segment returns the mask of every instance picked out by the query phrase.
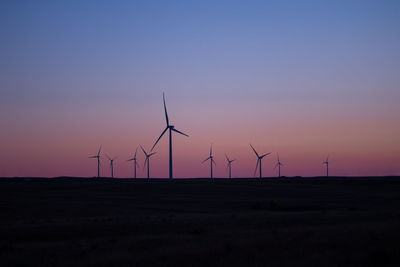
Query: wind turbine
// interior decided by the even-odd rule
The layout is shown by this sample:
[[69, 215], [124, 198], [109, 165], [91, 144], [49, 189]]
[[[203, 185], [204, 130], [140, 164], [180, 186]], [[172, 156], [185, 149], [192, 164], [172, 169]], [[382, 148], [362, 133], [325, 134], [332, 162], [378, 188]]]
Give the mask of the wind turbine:
[[228, 156], [226, 155], [225, 154], [228, 165], [227, 166], [229, 170], [229, 179], [231, 179], [231, 166], [232, 162], [233, 162], [237, 159], [230, 160]]
[[275, 168], [278, 167], [278, 177], [281, 177], [280, 172], [281, 174], [280, 170], [281, 166], [285, 166], [280, 162], [279, 153], [277, 156], [277, 161], [278, 159], [276, 166], [275, 164]]
[[106, 155], [109, 160], [110, 160], [111, 176], [113, 179], [114, 177], [114, 160], [118, 158], [118, 157], [111, 158], [107, 155]]
[[142, 146], [140, 146], [142, 150], [146, 157], [145, 162], [143, 168], [145, 168], [147, 163], [147, 180], [151, 179], [150, 178], [150, 170], [149, 172], [150, 166], [149, 168], [150, 157], [155, 154], [157, 153], [155, 152], [148, 154], [147, 153]]
[[188, 135], [174, 128], [174, 126], [169, 124], [169, 120], [167, 112], [167, 110], [165, 102], [165, 96], [163, 92], [163, 101], [165, 114], [166, 122], [166, 127], [157, 140], [153, 146], [151, 150], [151, 152], [168, 129], [169, 131], [169, 180], [172, 181], [173, 177], [173, 172], [172, 153], [172, 131], [176, 132], [185, 136], [189, 137]]
[[322, 162], [322, 164], [326, 164], [326, 176], [328, 177], [329, 176], [328, 167], [329, 165], [328, 156], [324, 162]]
[[137, 178], [136, 173], [136, 168], [138, 164], [136, 159], [137, 151], [138, 148], [137, 147], [133, 158], [126, 160], [129, 161], [134, 161], [134, 176], [135, 180]]
[[257, 157], [257, 164], [254, 172], [254, 176], [257, 170], [259, 164], [259, 178], [261, 181], [262, 177], [262, 159], [266, 156], [270, 154], [272, 153], [270, 153], [264, 154], [260, 156], [256, 151], [252, 145], [250, 143], [250, 146], [256, 155]]
[[91, 156], [88, 158], [97, 158], [97, 178], [101, 177], [100, 176], [100, 158], [101, 146], [100, 146], [99, 150], [97, 154], [98, 155]]
[[210, 168], [211, 172], [210, 177], [212, 181], [214, 180], [213, 175], [213, 164], [215, 164], [216, 166], [216, 164], [213, 158], [212, 151], [212, 144], [210, 147], [210, 156], [203, 161], [201, 162], [203, 163], [207, 161], [208, 160], [210, 160]]

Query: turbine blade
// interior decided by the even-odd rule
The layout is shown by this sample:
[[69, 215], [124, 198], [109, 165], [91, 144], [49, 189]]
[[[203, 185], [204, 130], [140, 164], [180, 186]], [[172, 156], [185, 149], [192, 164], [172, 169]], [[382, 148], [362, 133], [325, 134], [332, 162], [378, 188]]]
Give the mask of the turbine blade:
[[143, 147], [140, 145], [141, 148], [144, 154], [147, 156], [147, 154]]
[[132, 158], [130, 159], [126, 160], [128, 161], [131, 161], [135, 159]]
[[229, 162], [230, 162], [229, 158], [225, 153], [226, 160]]
[[210, 146], [210, 158], [212, 154], [212, 143]]
[[212, 157], [209, 157], [204, 160], [201, 162], [203, 163], [210, 159]]
[[260, 160], [261, 159], [257, 159], [257, 163], [255, 169], [253, 177], [254, 176], [255, 176], [257, 171]]
[[150, 157], [158, 152], [154, 152], [152, 153], [151, 153], [147, 156]]
[[174, 127], [172, 130], [185, 136], [190, 137], [188, 135], [180, 131], [175, 129]]
[[97, 156], [99, 156], [101, 151], [102, 145], [101, 145], [97, 154]]
[[169, 121], [168, 117], [167, 110], [165, 102], [165, 95], [163, 91], [163, 102], [164, 106], [165, 114], [166, 119], [167, 127], [169, 126]]
[[267, 153], [263, 155], [259, 158], [262, 158], [271, 154], [272, 153]]
[[136, 154], [137, 154], [138, 147], [136, 147], [135, 154], [134, 153], [134, 158], [136, 158]]
[[156, 145], [165, 133], [168, 129], [168, 127], [165, 128], [165, 129], [161, 134], [153, 146], [151, 150], [152, 151]]
[[258, 158], [260, 156], [258, 154], [252, 145], [250, 143], [250, 145], [252, 149]]
[[110, 160], [112, 159], [106, 154], [106, 157]]
[[214, 165], [216, 165], [216, 161], [215, 163], [214, 159], [211, 159], [212, 163], [214, 163]]
[[148, 157], [146, 157], [143, 167], [143, 171], [144, 170], [148, 161]]
[[87, 157], [90, 158], [97, 158], [97, 156], [89, 156], [91, 157]]

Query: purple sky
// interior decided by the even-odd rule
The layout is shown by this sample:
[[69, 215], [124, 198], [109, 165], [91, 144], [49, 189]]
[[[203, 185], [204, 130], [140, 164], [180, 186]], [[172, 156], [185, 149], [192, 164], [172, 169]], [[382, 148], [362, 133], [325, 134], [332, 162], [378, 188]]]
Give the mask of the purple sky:
[[[256, 159], [249, 147], [249, 141], [261, 152], [273, 152], [273, 156], [263, 159], [264, 176], [275, 176], [276, 152], [284, 164], [282, 175], [324, 175], [324, 168], [321, 163], [326, 156], [331, 156], [331, 175], [400, 175], [400, 2], [395, 1], [56, 1], [1, 1], [0, 7], [0, 176], [92, 176], [96, 174], [96, 161], [88, 159], [102, 143], [104, 153], [117, 157], [115, 174], [120, 177], [132, 176], [132, 166], [125, 162], [139, 144], [150, 148], [165, 126], [162, 103], [162, 92], [166, 93], [167, 104], [171, 122], [191, 137], [174, 136], [175, 177], [207, 177], [210, 168], [200, 162], [208, 156], [209, 144], [214, 143], [217, 177], [227, 176], [224, 153], [238, 159], [233, 166], [233, 177], [253, 176]], [[157, 148], [158, 153], [152, 159], [152, 176], [165, 178], [168, 174], [168, 142], [164, 138]], [[102, 175], [109, 175], [108, 162], [102, 158]], [[143, 154], [139, 155], [139, 163], [143, 164]]]

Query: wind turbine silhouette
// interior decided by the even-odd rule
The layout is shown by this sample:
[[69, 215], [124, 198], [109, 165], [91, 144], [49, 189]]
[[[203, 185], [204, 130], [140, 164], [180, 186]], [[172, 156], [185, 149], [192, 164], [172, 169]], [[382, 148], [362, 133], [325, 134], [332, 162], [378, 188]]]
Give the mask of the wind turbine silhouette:
[[101, 146], [100, 146], [99, 150], [97, 154], [98, 155], [91, 156], [88, 158], [97, 158], [97, 178], [101, 177], [100, 176], [100, 158]]
[[228, 156], [225, 154], [228, 165], [227, 166], [229, 170], [229, 179], [231, 179], [231, 166], [232, 162], [233, 162], [237, 159], [230, 160]]
[[126, 160], [129, 161], [134, 161], [134, 176], [135, 180], [137, 178], [136, 173], [136, 168], [138, 164], [136, 159], [137, 151], [138, 148], [137, 147], [133, 158]]
[[113, 179], [114, 177], [114, 160], [118, 158], [119, 157], [110, 158], [106, 153], [107, 158], [110, 160], [111, 176]]
[[173, 177], [173, 169], [172, 150], [172, 131], [176, 132], [185, 136], [189, 137], [188, 135], [174, 128], [174, 126], [169, 124], [169, 120], [167, 112], [167, 110], [165, 102], [165, 96], [163, 92], [163, 101], [165, 114], [166, 122], [166, 127], [157, 140], [153, 146], [151, 150], [151, 152], [168, 129], [169, 131], [169, 180], [172, 181]]
[[280, 161], [279, 154], [277, 154], [277, 161], [278, 159], [276, 166], [275, 164], [275, 168], [278, 167], [278, 177], [281, 177], [280, 172], [281, 174], [280, 169], [281, 168], [279, 167], [284, 166]]
[[210, 168], [211, 172], [210, 177], [212, 181], [214, 180], [213, 173], [213, 167], [212, 163], [213, 164], [217, 165], [216, 164], [213, 158], [212, 151], [212, 145], [211, 143], [210, 150], [210, 156], [201, 162], [203, 163], [207, 161], [208, 160], [210, 160]]
[[151, 179], [150, 178], [150, 170], [149, 172], [150, 166], [149, 168], [150, 157], [155, 154], [157, 153], [155, 152], [148, 154], [147, 153], [142, 146], [140, 146], [142, 150], [146, 157], [145, 162], [143, 168], [145, 168], [147, 163], [147, 180]]
[[262, 177], [262, 159], [266, 156], [272, 153], [267, 153], [260, 156], [256, 151], [252, 145], [250, 143], [250, 146], [256, 155], [257, 157], [257, 163], [254, 173], [254, 177], [255, 175], [259, 164], [259, 178], [261, 181]]
[[329, 174], [328, 169], [329, 165], [328, 156], [324, 162], [322, 162], [322, 164], [326, 164], [326, 175], [328, 178]]

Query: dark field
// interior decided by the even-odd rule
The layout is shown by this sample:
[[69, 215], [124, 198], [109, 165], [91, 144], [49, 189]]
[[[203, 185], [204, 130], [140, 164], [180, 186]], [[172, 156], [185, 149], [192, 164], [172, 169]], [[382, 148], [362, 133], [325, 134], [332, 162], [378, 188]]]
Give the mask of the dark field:
[[0, 179], [0, 266], [241, 266], [400, 266], [400, 177], [378, 178], [308, 178], [266, 179], [261, 182], [254, 179], [218, 179], [213, 183], [203, 179], [179, 180], [170, 183], [166, 180], [153, 180], [149, 183], [143, 180], [62, 178], [50, 179]]

